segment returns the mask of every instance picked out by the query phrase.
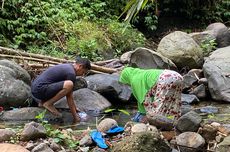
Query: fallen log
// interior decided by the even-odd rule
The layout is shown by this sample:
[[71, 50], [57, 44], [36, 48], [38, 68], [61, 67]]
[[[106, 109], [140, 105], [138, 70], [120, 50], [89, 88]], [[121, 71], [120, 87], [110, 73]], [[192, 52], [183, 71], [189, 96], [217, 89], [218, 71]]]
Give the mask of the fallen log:
[[[73, 60], [69, 60], [61, 59], [53, 57], [42, 55], [35, 54], [31, 53], [24, 52], [20, 50], [15, 50], [10, 48], [2, 47], [0, 45], [0, 53], [2, 58], [7, 58], [16, 59], [24, 61], [24, 60], [38, 62], [42, 62], [44, 64], [54, 64], [67, 63], [71, 63], [75, 62]], [[96, 65], [93, 63], [91, 63], [92, 70], [104, 73], [112, 73], [117, 72], [117, 70], [113, 68], [110, 68]]]
[[49, 60], [60, 63], [66, 63], [70, 62], [69, 60], [61, 59], [53, 57], [43, 55], [31, 53], [24, 52], [23, 50], [15, 50], [10, 48], [2, 47], [0, 45], [0, 54], [4, 54], [15, 55], [27, 57], [38, 58], [38, 59]]
[[0, 58], [5, 58], [3, 59], [7, 58], [14, 59], [19, 59], [23, 61], [25, 60], [30, 61], [34, 61], [43, 63], [48, 64], [55, 64], [53, 65], [58, 64], [60, 63], [58, 62], [47, 60], [40, 59], [36, 58], [28, 57], [20, 56], [10, 55], [0, 54]]

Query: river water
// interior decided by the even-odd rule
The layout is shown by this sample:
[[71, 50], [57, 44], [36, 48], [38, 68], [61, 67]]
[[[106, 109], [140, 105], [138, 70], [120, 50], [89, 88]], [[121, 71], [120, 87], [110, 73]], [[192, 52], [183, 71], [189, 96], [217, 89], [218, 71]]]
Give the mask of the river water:
[[[113, 107], [110, 109], [117, 109], [108, 113], [95, 111], [88, 111], [87, 119], [75, 125], [72, 125], [72, 117], [70, 113], [68, 112], [63, 111], [62, 113], [63, 113], [65, 117], [64, 121], [61, 122], [53, 120], [49, 121], [52, 124], [58, 128], [71, 128], [75, 130], [83, 130], [88, 128], [89, 127], [91, 129], [95, 129], [97, 125], [100, 121], [101, 120], [105, 118], [110, 118], [115, 119], [118, 123], [119, 126], [124, 126], [127, 122], [131, 120], [131, 119], [137, 111], [137, 108], [135, 104], [128, 105], [130, 106]], [[203, 118], [204, 122], [218, 122], [224, 124], [230, 124], [230, 103], [225, 103], [210, 101], [203, 101], [191, 106], [194, 108], [209, 106], [217, 107], [220, 111], [216, 114], [200, 114]], [[0, 128], [18, 128], [23, 127], [26, 122], [20, 122], [14, 121], [12, 122], [0, 122]], [[128, 111], [129, 115], [126, 115]], [[121, 112], [123, 110], [126, 112]], [[120, 109], [121, 111], [117, 110]]]

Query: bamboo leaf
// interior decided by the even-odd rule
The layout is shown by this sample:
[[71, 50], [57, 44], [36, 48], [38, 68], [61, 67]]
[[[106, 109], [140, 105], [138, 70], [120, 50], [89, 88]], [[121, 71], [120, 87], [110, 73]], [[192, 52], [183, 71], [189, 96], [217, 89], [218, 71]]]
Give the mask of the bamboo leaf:
[[119, 18], [125, 14], [127, 11], [128, 13], [128, 11], [132, 6], [134, 4], [136, 0], [133, 0], [129, 1], [126, 5], [124, 10], [120, 16], [119, 17]]
[[[142, 3], [142, 8], [140, 9], [143, 9], [146, 5], [148, 2], [148, 0], [144, 0], [143, 5]], [[154, 0], [151, 1], [153, 2]]]
[[139, 2], [137, 4], [137, 10], [136, 8], [137, 12], [139, 12], [143, 4], [143, 1], [145, 0], [139, 0]]
[[129, 115], [131, 114], [127, 111], [122, 109], [119, 109], [117, 110], [127, 115]]
[[115, 109], [108, 109], [103, 112], [107, 113], [117, 110]]

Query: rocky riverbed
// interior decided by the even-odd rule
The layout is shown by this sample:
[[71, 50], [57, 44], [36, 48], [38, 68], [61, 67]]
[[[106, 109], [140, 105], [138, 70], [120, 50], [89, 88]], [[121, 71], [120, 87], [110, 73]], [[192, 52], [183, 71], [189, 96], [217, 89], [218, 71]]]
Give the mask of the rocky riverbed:
[[[74, 95], [75, 103], [81, 111], [86, 112], [90, 117], [76, 125], [71, 125], [72, 118], [64, 97], [54, 105], [62, 112], [63, 117], [56, 117], [40, 108], [32, 102], [30, 86], [31, 78], [29, 73], [18, 64], [11, 60], [1, 59], [0, 61], [0, 141], [1, 151], [27, 151], [38, 152], [42, 151], [55, 152], [75, 151], [84, 152], [90, 151], [97, 152], [103, 151], [126, 152], [132, 151], [137, 152], [141, 151], [146, 152], [177, 151], [186, 152], [212, 151], [223, 152], [230, 151], [230, 119], [229, 115], [230, 111], [230, 52], [230, 38], [229, 28], [222, 23], [215, 23], [208, 26], [205, 31], [197, 33], [192, 33], [188, 34], [181, 31], [175, 31], [165, 36], [159, 43], [157, 50], [152, 50], [142, 47], [125, 53], [118, 59], [104, 66], [113, 68], [117, 67], [121, 69], [124, 65], [148, 69], [148, 68], [171, 69], [178, 71], [183, 75], [184, 81], [182, 96], [182, 115], [177, 121], [157, 115], [149, 119], [149, 124], [135, 123], [129, 120], [136, 111], [136, 103], [128, 86], [123, 85], [118, 82], [119, 77], [119, 73], [107, 74], [103, 73], [90, 75], [84, 78], [78, 78], [73, 95]], [[93, 139], [91, 133], [95, 130], [99, 131], [103, 140], [109, 148], [103, 148]], [[124, 131], [108, 136], [107, 131], [116, 126], [124, 127]], [[204, 39], [209, 41], [214, 39], [217, 45], [215, 48], [208, 43], [204, 49]], [[131, 102], [134, 107], [127, 109]], [[104, 111], [110, 111], [109, 114]]]

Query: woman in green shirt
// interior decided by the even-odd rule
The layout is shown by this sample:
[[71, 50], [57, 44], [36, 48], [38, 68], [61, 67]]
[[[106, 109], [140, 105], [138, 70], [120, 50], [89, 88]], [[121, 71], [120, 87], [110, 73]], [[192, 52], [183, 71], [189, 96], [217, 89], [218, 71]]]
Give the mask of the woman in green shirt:
[[[171, 70], [153, 69], [142, 69], [129, 67], [125, 67], [121, 72], [119, 81], [124, 84], [130, 85], [133, 94], [137, 100], [138, 104], [138, 114], [142, 116], [148, 114], [146, 115], [152, 116], [155, 114], [160, 114], [164, 116], [174, 116], [174, 119], [178, 119], [180, 117], [181, 113], [180, 109], [181, 105], [181, 100], [182, 82], [183, 78], [180, 74], [176, 72]], [[146, 122], [146, 117], [141, 117], [144, 119], [140, 120], [139, 118], [134, 118], [134, 121]]]

